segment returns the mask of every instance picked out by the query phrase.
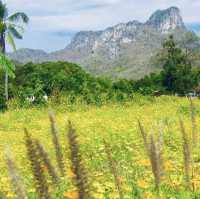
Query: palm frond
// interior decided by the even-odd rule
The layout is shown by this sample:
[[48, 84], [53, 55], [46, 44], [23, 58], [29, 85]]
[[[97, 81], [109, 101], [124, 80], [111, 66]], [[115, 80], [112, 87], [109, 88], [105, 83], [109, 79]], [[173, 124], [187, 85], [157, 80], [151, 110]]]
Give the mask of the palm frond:
[[4, 4], [1, 0], [0, 2], [0, 20], [4, 21], [3, 20], [8, 16], [8, 10], [6, 6], [6, 4]]
[[14, 39], [9, 31], [6, 36], [7, 43], [12, 47], [15, 52], [16, 50], [16, 45]]
[[24, 27], [21, 25], [10, 22], [6, 22], [7, 27], [10, 26], [11, 26], [18, 30], [19, 31], [21, 32], [19, 33], [24, 33]]
[[7, 27], [8, 33], [9, 31], [12, 35], [14, 37], [18, 39], [22, 39], [23, 38], [21, 34], [16, 28], [17, 27], [11, 26], [10, 25]]
[[15, 13], [8, 17], [7, 20], [11, 22], [19, 22], [28, 23], [29, 22], [29, 18], [25, 13], [21, 12], [16, 12], [18, 13]]
[[4, 71], [6, 71], [11, 78], [15, 78], [15, 72], [14, 74], [15, 68], [15, 66], [10, 59], [5, 56], [6, 55], [0, 54], [0, 67], [3, 67]]

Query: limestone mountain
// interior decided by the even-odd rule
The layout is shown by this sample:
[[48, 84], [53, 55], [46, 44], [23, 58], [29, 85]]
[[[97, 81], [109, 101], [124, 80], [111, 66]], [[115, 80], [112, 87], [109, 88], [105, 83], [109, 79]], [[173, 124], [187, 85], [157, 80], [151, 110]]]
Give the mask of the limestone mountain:
[[44, 52], [46, 51], [40, 50], [36, 50], [25, 48], [23, 48], [18, 50], [13, 53], [9, 53], [9, 55], [12, 59], [22, 63], [33, 62], [41, 62], [47, 59], [48, 59], [48, 53]]
[[59, 51], [47, 54], [46, 52], [39, 51], [24, 55], [23, 55], [18, 51], [15, 53], [10, 55], [13, 59], [24, 62], [31, 61], [35, 62], [64, 60], [77, 63], [79, 64], [88, 71], [96, 75], [104, 75], [119, 78], [119, 77], [134, 78], [139, 78], [159, 68], [152, 62], [153, 58], [161, 47], [163, 41], [170, 33], [174, 34], [177, 39], [180, 39], [187, 31], [180, 13], [179, 9], [175, 7], [171, 7], [165, 10], [159, 10], [152, 14], [148, 20], [144, 23], [139, 22], [134, 20], [127, 23], [118, 24], [101, 31], [82, 31], [76, 34], [69, 45], [65, 48]]

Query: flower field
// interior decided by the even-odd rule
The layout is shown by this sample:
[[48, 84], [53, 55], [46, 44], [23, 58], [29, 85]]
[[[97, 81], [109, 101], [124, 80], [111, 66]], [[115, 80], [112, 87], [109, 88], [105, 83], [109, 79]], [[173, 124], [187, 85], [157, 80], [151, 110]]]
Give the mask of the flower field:
[[[76, 184], [77, 173], [73, 171], [73, 167], [84, 168], [88, 183], [87, 187], [90, 193], [90, 198], [98, 199], [133, 198], [149, 199], [160, 198], [179, 198], [183, 199], [200, 198], [200, 151], [198, 147], [200, 143], [200, 134], [198, 137], [200, 116], [200, 101], [194, 98], [192, 109], [190, 102], [187, 98], [170, 97], [164, 96], [156, 98], [146, 97], [122, 104], [108, 104], [101, 107], [89, 106], [79, 106], [72, 108], [62, 105], [53, 107], [55, 114], [56, 125], [58, 129], [58, 136], [60, 144], [64, 167], [64, 175], [60, 174], [59, 167], [56, 160], [57, 155], [52, 136], [48, 113], [48, 108], [38, 108], [10, 110], [0, 115], [0, 190], [2, 198], [17, 198], [17, 191], [13, 185], [16, 182], [20, 184], [28, 198], [38, 198], [42, 197], [37, 193], [37, 186], [28, 155], [24, 130], [25, 127], [33, 139], [37, 139], [44, 147], [59, 179], [59, 183], [55, 186], [48, 174], [48, 167], [41, 163], [42, 171], [46, 177], [49, 196], [44, 196], [44, 198], [67, 198], [71, 199], [80, 198], [80, 187]], [[76, 130], [78, 144], [69, 141], [68, 130], [68, 123], [69, 119]], [[73, 145], [79, 148], [81, 160], [81, 167], [73, 157]], [[12, 173], [13, 169], [9, 169], [8, 156], [14, 161], [16, 173]], [[19, 175], [21, 180], [15, 182], [13, 175]], [[145, 137], [141, 132], [144, 128]], [[137, 125], [139, 120], [142, 126]]]

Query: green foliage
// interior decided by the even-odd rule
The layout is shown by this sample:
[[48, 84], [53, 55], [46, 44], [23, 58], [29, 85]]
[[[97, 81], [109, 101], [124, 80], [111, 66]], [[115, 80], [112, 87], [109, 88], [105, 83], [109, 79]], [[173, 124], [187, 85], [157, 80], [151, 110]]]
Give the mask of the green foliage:
[[[114, 83], [110, 80], [105, 78], [99, 78], [93, 77], [87, 73], [77, 65], [75, 64], [64, 62], [45, 62], [47, 63], [37, 64], [30, 63], [23, 65], [18, 65], [16, 68], [16, 77], [13, 81], [12, 79], [10, 85], [11, 96], [16, 98], [16, 96], [20, 99], [21, 105], [29, 105], [27, 98], [34, 96], [36, 100], [32, 104], [38, 104], [45, 103], [43, 95], [52, 96], [58, 103], [61, 95], [69, 96], [71, 103], [75, 103], [76, 99], [80, 99], [88, 104], [102, 105], [109, 100], [123, 101], [131, 97], [133, 92], [132, 85], [130, 81], [126, 80], [120, 80]], [[3, 77], [0, 76], [0, 81]]]
[[191, 63], [188, 58], [186, 54], [179, 48], [176, 45], [174, 41], [173, 36], [169, 36], [171, 37], [163, 44], [163, 48], [167, 51], [167, 56], [164, 62], [163, 70], [161, 73], [163, 84], [167, 91], [174, 93], [185, 94], [193, 90], [195, 83], [193, 80], [192, 73], [192, 68]]
[[139, 92], [144, 95], [151, 95], [157, 93], [155, 92], [160, 92], [161, 94], [166, 92], [163, 86], [162, 85], [162, 78], [160, 74], [152, 73], [148, 76], [145, 76], [144, 78], [133, 83], [133, 88], [135, 92]]
[[15, 69], [15, 66], [11, 60], [3, 54], [0, 54], [0, 66], [2, 67], [4, 71], [8, 73], [8, 74], [11, 78], [15, 78], [15, 71], [14, 73]]

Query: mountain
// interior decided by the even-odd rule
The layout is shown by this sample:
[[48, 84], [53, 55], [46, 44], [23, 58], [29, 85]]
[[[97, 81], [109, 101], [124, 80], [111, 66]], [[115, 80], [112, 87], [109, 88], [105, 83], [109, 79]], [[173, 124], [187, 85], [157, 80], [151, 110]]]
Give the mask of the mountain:
[[24, 63], [31, 62], [31, 61], [34, 62], [42, 62], [44, 60], [48, 59], [48, 53], [44, 52], [46, 51], [41, 50], [37, 50], [25, 48], [17, 50], [13, 53], [9, 53], [9, 55], [12, 59], [17, 61], [20, 62]]
[[139, 78], [155, 70], [160, 69], [153, 63], [153, 58], [159, 50], [163, 41], [169, 34], [173, 33], [178, 41], [187, 31], [180, 13], [179, 9], [175, 7], [171, 7], [165, 10], [159, 10], [152, 14], [148, 20], [144, 23], [139, 22], [134, 20], [127, 23], [118, 24], [101, 31], [82, 31], [76, 34], [69, 45], [65, 48], [59, 51], [53, 52], [48, 54], [42, 51], [24, 49], [26, 50], [21, 50], [9, 55], [12, 59], [20, 61], [24, 63], [30, 61], [36, 62], [49, 61], [56, 61], [61, 60], [73, 62], [80, 64], [86, 70], [96, 75], [101, 75], [110, 76], [114, 78]]

